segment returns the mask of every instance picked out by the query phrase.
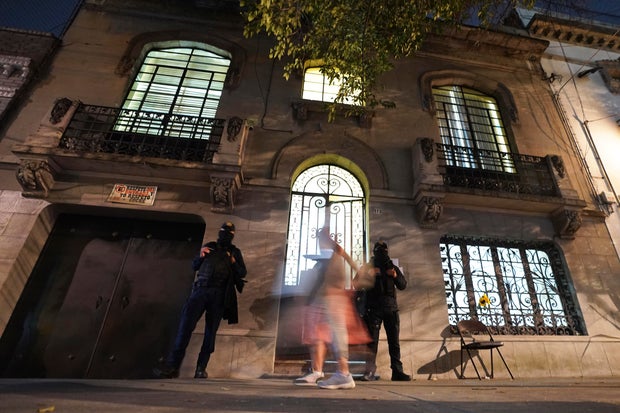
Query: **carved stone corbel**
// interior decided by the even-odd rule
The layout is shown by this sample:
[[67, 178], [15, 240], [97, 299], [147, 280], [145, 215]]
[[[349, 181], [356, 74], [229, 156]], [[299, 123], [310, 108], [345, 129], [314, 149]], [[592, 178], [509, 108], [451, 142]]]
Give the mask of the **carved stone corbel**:
[[67, 114], [73, 103], [71, 100], [65, 97], [66, 98], [61, 98], [56, 100], [54, 106], [51, 111], [49, 120], [52, 125], [58, 124], [66, 114]]
[[563, 239], [574, 239], [576, 232], [580, 229], [582, 222], [581, 211], [573, 209], [560, 208], [552, 213], [551, 219], [557, 236]]
[[299, 102], [293, 102], [292, 106], [294, 118], [297, 120], [307, 120], [308, 116], [308, 107], [306, 103], [302, 101], [297, 101]]
[[434, 143], [433, 139], [429, 138], [423, 138], [420, 140], [420, 144], [425, 161], [430, 163], [433, 159], [434, 151]]
[[550, 159], [555, 171], [560, 179], [564, 178], [566, 174], [566, 172], [563, 160], [560, 155], [550, 155]]
[[236, 141], [241, 131], [244, 122], [242, 118], [235, 116], [228, 119], [227, 130], [227, 140], [231, 142]]
[[26, 196], [46, 198], [54, 184], [55, 180], [52, 170], [47, 160], [22, 160], [16, 174], [16, 178], [24, 190], [23, 195]]
[[441, 199], [437, 197], [427, 196], [422, 196], [416, 204], [415, 208], [415, 212], [419, 225], [423, 228], [435, 228], [444, 208], [441, 203]]
[[238, 187], [237, 180], [233, 177], [225, 177], [211, 176], [211, 184], [210, 191], [212, 204], [211, 211], [221, 213], [230, 213], [234, 208], [234, 201]]

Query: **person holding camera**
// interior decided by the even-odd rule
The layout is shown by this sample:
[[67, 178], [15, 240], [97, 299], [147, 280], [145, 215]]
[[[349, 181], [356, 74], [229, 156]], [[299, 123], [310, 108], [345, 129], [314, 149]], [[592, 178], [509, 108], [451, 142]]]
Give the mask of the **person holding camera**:
[[192, 269], [197, 272], [191, 293], [183, 308], [177, 334], [174, 345], [167, 358], [165, 368], [155, 368], [153, 372], [156, 378], [175, 378], [179, 376], [179, 370], [192, 334], [200, 318], [205, 314], [205, 327], [203, 341], [198, 357], [194, 378], [199, 379], [209, 378], [206, 369], [211, 355], [214, 351], [216, 334], [222, 319], [228, 320], [228, 324], [236, 324], [238, 320], [238, 313], [236, 292], [242, 293], [247, 272], [241, 251], [232, 242], [235, 232], [235, 225], [227, 220], [220, 228], [217, 241], [207, 242], [201, 249], [199, 255], [195, 257], [192, 263]]
[[391, 381], [411, 381], [411, 376], [403, 372], [399, 340], [400, 325], [399, 312], [396, 296], [396, 289], [403, 290], [407, 287], [407, 281], [399, 268], [395, 266], [389, 256], [387, 242], [379, 241], [374, 244], [372, 260], [363, 266], [355, 278], [370, 277], [374, 276], [374, 285], [370, 282], [370, 287], [366, 291], [366, 307], [363, 316], [372, 339], [368, 346], [370, 351], [366, 359], [365, 373], [361, 379], [363, 381], [371, 381], [380, 379], [376, 374], [376, 358], [378, 347], [378, 341], [382, 323], [386, 333], [390, 358], [390, 366], [392, 370]]

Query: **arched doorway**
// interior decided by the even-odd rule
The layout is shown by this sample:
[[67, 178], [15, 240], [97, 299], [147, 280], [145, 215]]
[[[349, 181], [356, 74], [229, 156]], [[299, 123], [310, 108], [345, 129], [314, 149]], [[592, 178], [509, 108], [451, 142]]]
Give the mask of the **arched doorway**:
[[[354, 261], [360, 264], [366, 260], [367, 191], [363, 187], [363, 181], [350, 171], [332, 163], [309, 166], [297, 175], [292, 184], [286, 252], [276, 348], [276, 367], [281, 363], [308, 359], [307, 348], [301, 343], [302, 322], [305, 293], [309, 287], [303, 276], [314, 266], [315, 262], [304, 257], [320, 252], [316, 236], [318, 230], [325, 226], [330, 226], [330, 235], [341, 245]], [[349, 284], [354, 275], [353, 269], [349, 268]]]

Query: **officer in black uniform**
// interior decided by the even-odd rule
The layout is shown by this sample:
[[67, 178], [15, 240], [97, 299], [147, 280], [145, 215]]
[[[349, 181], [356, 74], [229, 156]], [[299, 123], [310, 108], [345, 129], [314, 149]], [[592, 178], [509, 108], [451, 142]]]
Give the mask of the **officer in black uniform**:
[[373, 341], [368, 345], [370, 352], [366, 360], [366, 371], [361, 380], [366, 381], [376, 380], [380, 377], [375, 375], [376, 369], [376, 359], [380, 330], [383, 323], [387, 338], [390, 361], [392, 372], [391, 381], [411, 381], [411, 376], [403, 372], [399, 340], [400, 322], [396, 294], [396, 289], [403, 290], [407, 287], [407, 281], [398, 267], [394, 265], [388, 254], [388, 247], [385, 241], [380, 241], [374, 244], [372, 261], [366, 265], [368, 271], [375, 276], [374, 286], [366, 291], [366, 310], [363, 316]]
[[200, 318], [205, 314], [205, 328], [203, 341], [198, 358], [194, 378], [208, 378], [206, 368], [211, 354], [214, 350], [216, 334], [222, 319], [227, 319], [229, 324], [234, 324], [238, 322], [238, 313], [236, 291], [242, 292], [247, 272], [241, 252], [232, 242], [235, 232], [235, 226], [230, 222], [225, 222], [220, 228], [217, 242], [209, 242], [202, 247], [200, 253], [193, 261], [193, 269], [198, 272], [192, 291], [183, 309], [177, 334], [173, 348], [168, 357], [164, 368], [153, 370], [157, 378], [173, 378], [178, 377], [180, 367], [182, 362], [193, 331]]

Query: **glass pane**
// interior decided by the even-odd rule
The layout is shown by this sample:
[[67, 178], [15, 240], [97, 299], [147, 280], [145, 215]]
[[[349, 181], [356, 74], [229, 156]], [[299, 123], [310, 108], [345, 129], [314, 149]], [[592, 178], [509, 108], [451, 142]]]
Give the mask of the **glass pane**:
[[[168, 114], [178, 114], [193, 117], [214, 117], [219, 103], [230, 61], [229, 59], [201, 49], [179, 47], [150, 51], [146, 57], [123, 105], [123, 109], [127, 109]], [[208, 138], [208, 134], [191, 135], [197, 133], [190, 119], [183, 119], [187, 125], [182, 125], [178, 122], [168, 122], [166, 130], [162, 129], [163, 121], [157, 127], [151, 126], [145, 128], [143, 120], [137, 123], [128, 118], [122, 119], [129, 114], [121, 114], [117, 123], [119, 130], [193, 138]], [[131, 125], [135, 125], [136, 129], [131, 129]]]

